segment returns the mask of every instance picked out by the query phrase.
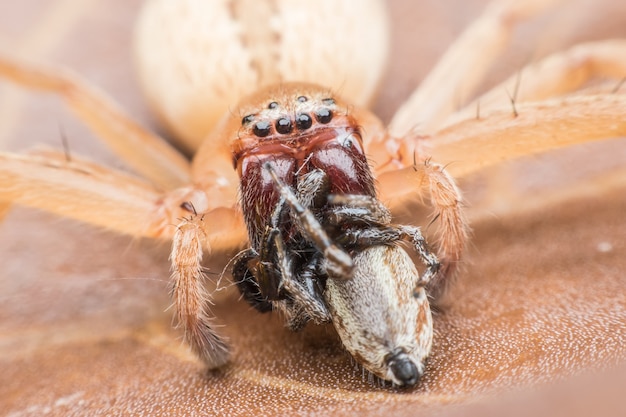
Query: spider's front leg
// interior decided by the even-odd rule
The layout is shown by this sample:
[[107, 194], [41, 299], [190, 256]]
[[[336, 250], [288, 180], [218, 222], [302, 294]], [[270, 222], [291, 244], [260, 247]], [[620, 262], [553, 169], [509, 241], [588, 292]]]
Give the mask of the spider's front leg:
[[[416, 144], [409, 146], [411, 141], [407, 139], [399, 148], [396, 162], [401, 165], [408, 165], [403, 168], [397, 169], [392, 169], [392, 164], [388, 164], [380, 169], [377, 176], [381, 193], [381, 199], [390, 202], [388, 206], [392, 212], [401, 212], [408, 202], [415, 201], [421, 201], [421, 196], [424, 191], [429, 195], [431, 204], [434, 209], [433, 214], [433, 221], [437, 221], [438, 225], [435, 251], [441, 264], [439, 272], [430, 284], [430, 293], [436, 298], [444, 294], [446, 288], [458, 267], [464, 253], [469, 236], [470, 228], [465, 214], [463, 197], [454, 180], [444, 167], [428, 158], [419, 158], [423, 151], [418, 152]], [[377, 157], [388, 158], [390, 154], [378, 152]], [[413, 162], [406, 162], [410, 155]], [[389, 138], [390, 142], [395, 142], [395, 138]], [[373, 148], [374, 152], [381, 150]]]
[[274, 240], [277, 251], [277, 265], [284, 279], [283, 284], [285, 292], [288, 296], [286, 300], [277, 306], [287, 315], [289, 327], [293, 330], [301, 329], [310, 319], [319, 324], [329, 322], [331, 318], [322, 295], [323, 289], [321, 281], [324, 277], [320, 276], [321, 268], [320, 262], [321, 258], [318, 253], [314, 253], [302, 269], [296, 268], [295, 257], [290, 255], [280, 234], [276, 234]]
[[[293, 210], [292, 203], [296, 202], [303, 210], [309, 212], [287, 186], [280, 181], [276, 184], [282, 194], [289, 196], [278, 201], [270, 219], [270, 224], [266, 227], [259, 249], [251, 248], [241, 254], [236, 258], [233, 270], [233, 276], [241, 293], [246, 301], [262, 313], [276, 308], [284, 313], [291, 329], [295, 330], [300, 328], [310, 320], [320, 324], [331, 320], [323, 300], [320, 280], [323, 275], [323, 257], [308, 241], [298, 238], [292, 239], [292, 248], [287, 248], [282, 234], [285, 230], [285, 216], [287, 209]], [[322, 228], [314, 218], [307, 217], [310, 227]], [[271, 173], [276, 174], [268, 164], [264, 169]]]
[[440, 268], [440, 263], [436, 256], [430, 252], [419, 227], [404, 225], [390, 225], [391, 215], [386, 207], [372, 197], [360, 195], [330, 195], [328, 199], [329, 204], [333, 206], [328, 216], [329, 223], [334, 226], [344, 228], [337, 240], [344, 248], [363, 248], [380, 245], [391, 245], [403, 240], [410, 241], [426, 267], [425, 271], [420, 277], [416, 287], [424, 287], [436, 276]]
[[[265, 164], [264, 167], [270, 174], [277, 189], [291, 210], [292, 216], [303, 234], [319, 249], [326, 261], [325, 266], [328, 273], [336, 278], [349, 278], [353, 267], [353, 263], [349, 254], [335, 244], [313, 213], [309, 208], [301, 203], [298, 198], [293, 192], [278, 176], [270, 164]], [[322, 192], [323, 179], [325, 175], [321, 170], [314, 170], [307, 176], [310, 178], [316, 176], [320, 178], [316, 187], [316, 180], [311, 181], [311, 185], [307, 194], [311, 196], [311, 202], [315, 201]]]
[[232, 272], [233, 279], [240, 293], [246, 302], [260, 312], [265, 313], [273, 310], [273, 305], [263, 293], [260, 287], [259, 282], [252, 271], [254, 271], [254, 264], [258, 263], [259, 255], [253, 248], [249, 248], [236, 256], [233, 262], [234, 264]]
[[181, 221], [174, 236], [172, 251], [170, 258], [173, 272], [171, 294], [175, 304], [178, 323], [183, 327], [185, 340], [192, 348], [194, 352], [211, 368], [220, 366], [227, 362], [229, 357], [227, 344], [213, 329], [211, 325], [212, 317], [210, 310], [210, 297], [204, 286], [205, 276], [201, 265], [206, 236], [204, 229], [202, 216], [195, 215]]
[[284, 313], [291, 329], [295, 330], [300, 328], [310, 320], [320, 323], [329, 321], [330, 319], [322, 297], [322, 288], [319, 282], [321, 263], [321, 257], [314, 254], [306, 259], [304, 265], [299, 265], [303, 254], [296, 255], [285, 247], [279, 228], [268, 228], [261, 248], [259, 252], [251, 248], [237, 256], [234, 263], [233, 272], [233, 277], [238, 288], [244, 299], [258, 311], [263, 313], [277, 309]]

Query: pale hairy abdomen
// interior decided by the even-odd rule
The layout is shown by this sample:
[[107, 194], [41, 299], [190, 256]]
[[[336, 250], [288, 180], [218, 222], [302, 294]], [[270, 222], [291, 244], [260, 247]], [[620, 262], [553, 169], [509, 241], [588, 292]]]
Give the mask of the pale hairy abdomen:
[[351, 280], [328, 280], [324, 296], [329, 307], [335, 327], [345, 347], [361, 364], [381, 378], [394, 381], [387, 362], [394, 351], [401, 351], [407, 355], [421, 374], [424, 368], [424, 359], [429, 355], [432, 339], [432, 321], [429, 304], [423, 288], [416, 288], [419, 275], [411, 259], [403, 249], [396, 245], [380, 245], [370, 247], [354, 255], [355, 269]]
[[146, 2], [139, 19], [135, 37], [135, 47], [139, 77], [150, 104], [163, 123], [188, 151], [196, 150], [222, 117], [246, 95], [262, 86], [289, 81], [323, 82], [326, 86], [360, 105], [366, 105], [371, 101], [384, 67], [388, 48], [388, 25], [384, 1], [374, 0], [360, 1], [356, 20], [354, 3], [325, 0], [307, 2], [278, 0], [266, 1], [235, 0], [206, 2], [194, 0], [165, 1], [154, 0]]

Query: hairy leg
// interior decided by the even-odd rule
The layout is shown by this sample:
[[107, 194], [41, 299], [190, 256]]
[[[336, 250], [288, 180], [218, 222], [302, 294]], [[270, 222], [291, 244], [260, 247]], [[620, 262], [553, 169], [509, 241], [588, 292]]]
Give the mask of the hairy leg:
[[[265, 231], [260, 248], [251, 248], [239, 255], [235, 261], [233, 275], [244, 297], [249, 303], [262, 312], [271, 310], [273, 306], [284, 313], [290, 328], [298, 329], [305, 325], [310, 319], [318, 323], [327, 322], [330, 318], [322, 297], [322, 288], [319, 284], [323, 256], [313, 248], [300, 248], [297, 253], [286, 247], [282, 237], [282, 224], [286, 210], [291, 207], [283, 195], [272, 214], [268, 227]], [[289, 189], [289, 193], [301, 204], [312, 205], [313, 201], [310, 197], [318, 194], [319, 186], [325, 182], [322, 175], [305, 175], [299, 187], [304, 203]], [[299, 266], [293, 261], [298, 257]], [[306, 192], [313, 188], [313, 193]]]
[[344, 251], [335, 245], [309, 208], [303, 205], [291, 189], [279, 179], [271, 165], [267, 164], [263, 167], [270, 173], [277, 188], [285, 200], [285, 202], [290, 208], [294, 219], [297, 223], [301, 231], [322, 253], [326, 261], [326, 267], [330, 275], [337, 278], [350, 278], [353, 265], [351, 257]]
[[277, 265], [281, 257], [285, 258], [289, 256], [283, 247], [278, 245], [276, 240], [280, 238], [281, 230], [275, 227], [269, 227], [265, 232], [259, 249], [250, 248], [237, 256], [234, 261], [233, 276], [245, 298], [254, 306], [258, 303], [261, 310], [266, 310], [267, 304], [285, 297], [284, 285], [287, 278], [284, 274], [285, 268], [281, 268]]
[[13, 204], [32, 207], [136, 237], [145, 237], [171, 239], [175, 232], [178, 219], [191, 214], [184, 203], [190, 201], [198, 208], [207, 213], [205, 221], [208, 240], [214, 249], [235, 249], [245, 238], [245, 229], [242, 224], [240, 213], [227, 207], [217, 207], [206, 211], [204, 202], [210, 197], [203, 191], [191, 186], [163, 193], [151, 184], [126, 173], [108, 168], [73, 156], [69, 161], [64, 154], [54, 151], [41, 151], [36, 154], [24, 155], [0, 152], [0, 199], [6, 210]]
[[519, 103], [515, 108], [515, 112], [509, 107], [453, 125], [437, 133], [437, 138], [429, 152], [433, 159], [440, 163], [450, 164], [447, 170], [458, 179], [492, 165], [523, 156], [530, 155], [580, 143], [624, 136], [626, 135], [626, 122], [623, 116], [626, 112], [626, 96], [618, 94], [606, 95], [581, 95], [540, 102]]
[[512, 99], [516, 104], [532, 101], [545, 100], [576, 91], [589, 81], [593, 79], [610, 79], [615, 80], [615, 85], [626, 76], [626, 40], [620, 39], [607, 40], [580, 44], [565, 51], [556, 53], [526, 66], [506, 80], [450, 116], [445, 122], [445, 126], [451, 126], [463, 120], [476, 118], [477, 113], [486, 115], [498, 109], [510, 109]]
[[[290, 327], [295, 328], [309, 320], [313, 320], [317, 324], [331, 321], [329, 310], [328, 311], [322, 296], [321, 287], [318, 286], [319, 277], [314, 272], [318, 264], [318, 258], [314, 258], [306, 264], [304, 269], [299, 273], [295, 272], [293, 261], [286, 248], [280, 234], [275, 234], [274, 239], [277, 255], [277, 264], [283, 278], [282, 282], [284, 290], [289, 296], [291, 303], [286, 304], [293, 306], [288, 317]], [[294, 315], [293, 307], [302, 312]]]
[[194, 215], [183, 219], [178, 226], [174, 236], [172, 250], [170, 258], [172, 269], [171, 295], [175, 305], [177, 322], [183, 328], [185, 341], [200, 358], [211, 368], [219, 367], [227, 362], [229, 357], [229, 351], [226, 341], [216, 333], [212, 325], [213, 315], [210, 310], [211, 299], [204, 282], [206, 278], [201, 264], [206, 240], [203, 221], [203, 216]]
[[246, 302], [258, 311], [262, 313], [268, 312], [273, 310], [272, 304], [261, 292], [258, 281], [252, 272], [249, 263], [258, 260], [258, 254], [254, 249], [251, 248], [239, 254], [235, 259], [232, 273], [234, 281], [240, 293]]
[[176, 196], [162, 194], [151, 185], [127, 174], [77, 159], [67, 160], [63, 154], [51, 152], [35, 155], [0, 154], [0, 199], [4, 204], [15, 203], [30, 206], [135, 236], [158, 237], [173, 237], [172, 260], [172, 296], [175, 302], [178, 321], [185, 331], [185, 339], [197, 354], [211, 367], [222, 365], [228, 359], [228, 350], [224, 341], [216, 334], [211, 325], [212, 317], [209, 308], [210, 298], [204, 287], [204, 276], [201, 265], [203, 247], [209, 247], [209, 238], [216, 239], [223, 246], [218, 233], [226, 229], [230, 235], [237, 235], [237, 229], [230, 227], [227, 221], [227, 215], [232, 215], [232, 210], [212, 210], [207, 217], [207, 221], [201, 216], [192, 216], [181, 221], [178, 227], [173, 226], [176, 218], [189, 211], [189, 204], [181, 204]]
[[77, 160], [67, 161], [47, 155], [20, 155], [0, 152], [0, 199], [7, 204], [11, 203], [33, 207], [124, 233], [136, 236], [156, 236], [160, 234], [151, 216], [155, 209], [155, 203], [163, 196], [149, 184], [123, 173], [107, 169], [89, 162]]
[[389, 126], [389, 132], [396, 137], [405, 137], [415, 128], [425, 132], [432, 132], [455, 110], [459, 103], [464, 103], [483, 79], [491, 65], [505, 48], [509, 37], [516, 24], [539, 14], [561, 0], [546, 0], [522, 2], [497, 0], [489, 4], [481, 16], [473, 22], [446, 52], [429, 75], [396, 113]]
[[345, 222], [356, 225], [357, 224], [366, 225], [370, 223], [376, 223], [386, 225], [391, 222], [391, 214], [387, 208], [379, 201], [367, 195], [329, 195], [328, 200], [329, 204], [335, 206], [327, 215], [327, 221], [331, 224], [336, 225], [340, 225]]
[[381, 203], [372, 197], [360, 195], [329, 196], [329, 203], [334, 204], [341, 204], [342, 206], [334, 208], [328, 218], [331, 223], [337, 225], [352, 225], [357, 226], [343, 231], [336, 241], [344, 247], [367, 247], [378, 245], [394, 244], [401, 240], [409, 240], [427, 269], [420, 278], [417, 286], [424, 286], [430, 283], [436, 276], [440, 268], [440, 264], [436, 256], [430, 252], [419, 227], [404, 225], [390, 225], [390, 213]]
[[265, 242], [259, 252], [251, 248], [239, 255], [235, 261], [233, 272], [233, 277], [245, 300], [259, 311], [263, 313], [277, 308], [285, 315], [289, 327], [295, 330], [301, 328], [310, 320], [319, 323], [330, 321], [330, 317], [322, 296], [322, 287], [319, 283], [320, 278], [322, 257], [314, 254], [300, 269], [296, 271], [292, 261], [294, 254], [287, 250], [281, 237], [279, 229], [270, 229], [273, 231], [266, 234]]
[[190, 165], [186, 158], [161, 138], [145, 129], [132, 120], [120, 109], [118, 105], [103, 92], [87, 84], [76, 75], [64, 70], [29, 64], [0, 50], [0, 76], [4, 77], [29, 88], [55, 93], [65, 99], [67, 103], [92, 130], [110, 146], [112, 150], [143, 176], [166, 190], [190, 183]]
[[[462, 196], [453, 179], [444, 167], [429, 160], [417, 162], [410, 168], [387, 173], [379, 178], [382, 201], [389, 201], [388, 205], [392, 212], [401, 210], [408, 202], [420, 200], [425, 190], [429, 196], [431, 205], [434, 209], [433, 216], [433, 222], [438, 222], [436, 249], [437, 256], [441, 264], [440, 272], [437, 279], [431, 284], [432, 294], [438, 294], [443, 291], [459, 265], [466, 247], [470, 229], [465, 215]], [[394, 185], [399, 183], [404, 185], [401, 191]]]

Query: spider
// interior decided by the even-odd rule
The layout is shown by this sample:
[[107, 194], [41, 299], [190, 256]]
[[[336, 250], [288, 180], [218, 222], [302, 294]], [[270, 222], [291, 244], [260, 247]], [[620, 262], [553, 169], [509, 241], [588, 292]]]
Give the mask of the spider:
[[[73, 77], [29, 66], [10, 59], [4, 59], [1, 66], [4, 74], [26, 84], [54, 91], [66, 97], [95, 126], [105, 130], [124, 132], [124, 139], [137, 140], [147, 145], [145, 154], [127, 153], [128, 158], [136, 161], [142, 158], [143, 174], [164, 189], [173, 190], [167, 193], [129, 175], [109, 170], [74, 158], [69, 162], [62, 153], [23, 156], [4, 154], [2, 158], [2, 183], [11, 185], [2, 189], [2, 199], [16, 203], [34, 206], [127, 233], [155, 237], [174, 237], [173, 261], [179, 266], [178, 279], [193, 302], [178, 303], [183, 318], [200, 317], [206, 295], [198, 282], [202, 241], [205, 236], [213, 247], [234, 245], [245, 240], [238, 213], [231, 210], [236, 201], [235, 185], [238, 181], [232, 170], [229, 152], [220, 141], [207, 141], [194, 160], [194, 185], [181, 187], [189, 178], [187, 161], [152, 135], [139, 128], [119, 113], [106, 99]], [[479, 100], [480, 112], [474, 103], [453, 114], [450, 110], [454, 103], [444, 86], [454, 90], [460, 82], [468, 89], [475, 80], [453, 78], [446, 72], [468, 57], [463, 52], [468, 44], [480, 44], [478, 35], [470, 29], [409, 102], [397, 113], [382, 140], [365, 141], [369, 156], [377, 162], [376, 174], [383, 199], [390, 202], [392, 211], [414, 198], [423, 185], [430, 187], [431, 199], [443, 226], [437, 252], [451, 269], [461, 257], [466, 233], [459, 196], [447, 174], [462, 177], [484, 166], [509, 158], [595, 138], [611, 137], [623, 134], [623, 128], [614, 122], [623, 114], [624, 104], [622, 97], [607, 95], [570, 97], [556, 102], [522, 104], [542, 94], [559, 64], [567, 70], [568, 58], [576, 53], [606, 63], [593, 69], [601, 72], [610, 67], [607, 63], [622, 64], [624, 45], [609, 42], [592, 45], [544, 61], [544, 65], [555, 65], [549, 69], [536, 70], [541, 64], [524, 71], [525, 96], [517, 95], [513, 107], [502, 110], [489, 99], [505, 90], [499, 87]], [[543, 140], [556, 125], [564, 125], [568, 134], [551, 141]], [[201, 223], [189, 214], [185, 201], [193, 201], [195, 210], [203, 214]], [[439, 164], [458, 160], [460, 155], [473, 162], [449, 165], [446, 173]], [[433, 97], [429, 89], [435, 89], [442, 102], [440, 106], [423, 103]], [[498, 17], [492, 12], [476, 23], [476, 29]], [[43, 191], [52, 185], [60, 192], [41, 198]], [[174, 231], [169, 225], [184, 217], [188, 217]], [[529, 124], [536, 125], [531, 139], [525, 132]], [[401, 182], [409, 185], [400, 189], [393, 184]], [[113, 135], [105, 135], [105, 139], [115, 142]], [[419, 132], [413, 130], [417, 120]], [[569, 84], [561, 92], [571, 90]], [[506, 135], [506, 141], [497, 140]]]
[[[241, 204], [252, 247], [238, 256], [234, 268], [234, 278], [246, 299], [261, 312], [277, 309], [283, 312], [291, 329], [299, 329], [310, 320], [318, 323], [333, 322], [347, 350], [370, 372], [399, 386], [415, 384], [422, 373], [432, 338], [432, 322], [424, 288], [436, 275], [440, 266], [436, 257], [430, 253], [418, 227], [392, 225], [390, 212], [377, 200], [371, 171], [364, 152], [358, 116], [350, 113], [345, 105], [319, 87], [301, 84], [284, 84], [258, 93], [259, 102], [249, 107], [253, 113], [243, 117], [239, 137], [233, 143], [234, 160], [241, 179]], [[426, 266], [425, 272], [420, 277], [405, 252], [398, 244], [403, 240], [410, 242]]]

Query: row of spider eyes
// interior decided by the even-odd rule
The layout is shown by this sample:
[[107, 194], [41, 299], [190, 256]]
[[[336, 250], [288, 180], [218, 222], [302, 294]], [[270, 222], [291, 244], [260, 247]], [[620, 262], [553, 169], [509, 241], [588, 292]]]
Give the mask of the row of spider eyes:
[[[275, 127], [277, 132], [281, 134], [290, 134], [293, 130], [293, 125], [290, 117], [281, 117], [275, 121]], [[252, 130], [255, 135], [259, 137], [264, 137], [270, 134], [271, 130], [271, 123], [266, 120], [257, 121]], [[310, 115], [306, 113], [300, 113], [296, 115], [295, 123], [298, 130], [305, 130], [311, 127], [313, 121]], [[319, 109], [315, 112], [315, 118], [319, 123], [326, 124], [332, 120], [333, 114], [329, 108], [324, 107]], [[242, 125], [246, 125], [254, 121], [255, 115], [251, 114], [246, 116], [242, 119]], [[330, 106], [336, 104], [333, 98], [322, 99], [323, 104]], [[268, 109], [275, 109], [280, 105], [274, 101], [268, 104]], [[309, 99], [304, 96], [298, 96], [297, 101], [301, 102], [305, 102]]]

